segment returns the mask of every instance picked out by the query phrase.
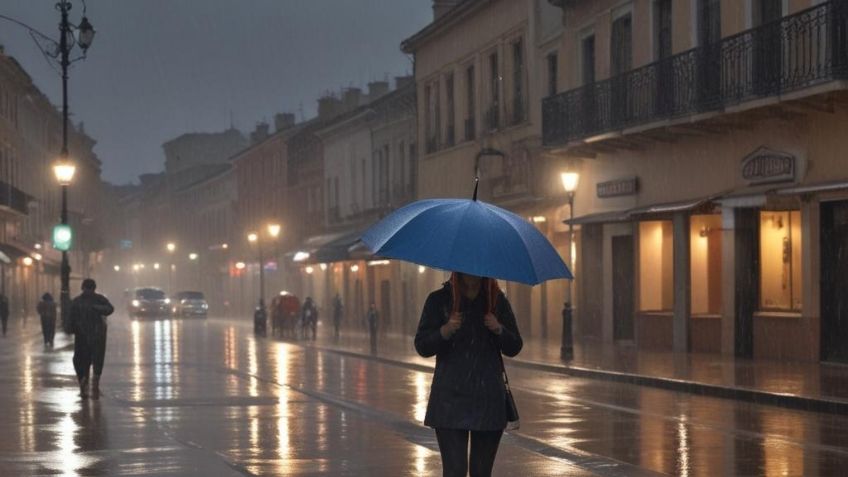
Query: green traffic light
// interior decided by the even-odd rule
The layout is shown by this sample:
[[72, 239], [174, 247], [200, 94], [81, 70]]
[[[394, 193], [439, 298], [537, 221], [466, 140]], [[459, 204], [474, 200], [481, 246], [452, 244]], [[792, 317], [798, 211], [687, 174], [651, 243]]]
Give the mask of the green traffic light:
[[68, 225], [58, 224], [53, 229], [53, 247], [58, 250], [63, 251], [67, 251], [71, 248], [73, 236], [72, 228]]

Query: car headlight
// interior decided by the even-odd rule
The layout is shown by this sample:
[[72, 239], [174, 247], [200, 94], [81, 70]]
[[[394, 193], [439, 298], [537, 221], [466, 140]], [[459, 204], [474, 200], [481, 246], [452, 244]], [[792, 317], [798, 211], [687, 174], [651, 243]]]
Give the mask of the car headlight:
[[208, 309], [208, 305], [207, 303], [203, 303], [201, 306], [204, 310]]
[[185, 305], [186, 304], [186, 300], [185, 299], [181, 299], [180, 302], [181, 305]]
[[164, 301], [165, 304], [170, 304], [171, 302], [172, 301], [168, 298], [165, 298]]
[[139, 307], [140, 305], [140, 304], [139, 300], [132, 300], [131, 304], [132, 304], [133, 307]]

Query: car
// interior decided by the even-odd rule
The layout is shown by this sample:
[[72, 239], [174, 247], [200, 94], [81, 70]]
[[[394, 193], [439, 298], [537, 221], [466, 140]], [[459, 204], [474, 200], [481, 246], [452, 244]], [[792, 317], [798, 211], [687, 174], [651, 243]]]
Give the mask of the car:
[[152, 318], [165, 318], [170, 316], [171, 308], [171, 301], [162, 289], [151, 287], [143, 287], [133, 289], [130, 294], [130, 299], [128, 309], [128, 313], [131, 318], [151, 317]]
[[181, 291], [174, 296], [172, 310], [174, 316], [187, 317], [192, 316], [206, 318], [209, 306], [202, 292], [194, 291]]

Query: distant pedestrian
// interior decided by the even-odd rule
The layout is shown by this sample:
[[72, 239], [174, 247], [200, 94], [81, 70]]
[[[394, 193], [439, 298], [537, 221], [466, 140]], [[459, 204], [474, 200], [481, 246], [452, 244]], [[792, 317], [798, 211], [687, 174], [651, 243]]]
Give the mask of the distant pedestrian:
[[304, 339], [308, 338], [309, 331], [311, 331], [311, 339], [315, 340], [317, 337], [318, 310], [313, 299], [307, 296], [302, 307], [302, 334]]
[[499, 289], [495, 280], [454, 272], [443, 288], [430, 294], [425, 303], [415, 339], [415, 350], [423, 357], [436, 356], [436, 364], [424, 424], [435, 429], [445, 477], [462, 476], [481, 477], [490, 476], [502, 434], [507, 425], [507, 392], [503, 378], [501, 353], [511, 357], [519, 353], [523, 345], [510, 304]]
[[264, 300], [260, 300], [259, 303], [254, 312], [254, 330], [255, 334], [263, 336], [266, 334], [267, 326], [267, 314], [265, 308]]
[[44, 293], [41, 300], [37, 306], [37, 312], [40, 317], [43, 337], [45, 347], [53, 347], [56, 326], [57, 312], [57, 305], [50, 293]]
[[9, 301], [5, 294], [0, 293], [0, 321], [2, 324], [2, 332], [3, 336], [6, 336], [7, 330], [8, 321], [10, 312]]
[[337, 293], [334, 298], [333, 303], [333, 315], [334, 333], [335, 339], [339, 340], [340, 334], [340, 327], [343, 316], [343, 306], [341, 298], [339, 294]]
[[370, 339], [371, 348], [372, 352], [376, 352], [377, 346], [377, 335], [379, 324], [379, 311], [378, 311], [375, 303], [371, 302], [369, 306], [369, 310], [366, 316], [366, 321], [368, 328]]
[[73, 299], [71, 303], [67, 327], [69, 332], [75, 335], [73, 362], [80, 386], [80, 396], [85, 399], [89, 396], [88, 392], [90, 373], [90, 369], [93, 364], [94, 374], [91, 380], [91, 397], [99, 400], [100, 390], [99, 385], [104, 363], [107, 337], [107, 322], [106, 318], [114, 312], [114, 308], [106, 297], [95, 292], [97, 283], [91, 278], [82, 281], [82, 294]]

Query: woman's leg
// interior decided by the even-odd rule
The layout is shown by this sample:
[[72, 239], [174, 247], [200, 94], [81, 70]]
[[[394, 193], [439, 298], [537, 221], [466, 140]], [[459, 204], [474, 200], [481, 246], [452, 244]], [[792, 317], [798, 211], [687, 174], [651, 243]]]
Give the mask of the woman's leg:
[[468, 470], [468, 441], [469, 431], [465, 430], [446, 429], [438, 428], [435, 430], [442, 460], [443, 470], [443, 477], [466, 477]]
[[490, 477], [501, 437], [504, 431], [471, 431], [471, 438], [470, 463], [470, 477]]

